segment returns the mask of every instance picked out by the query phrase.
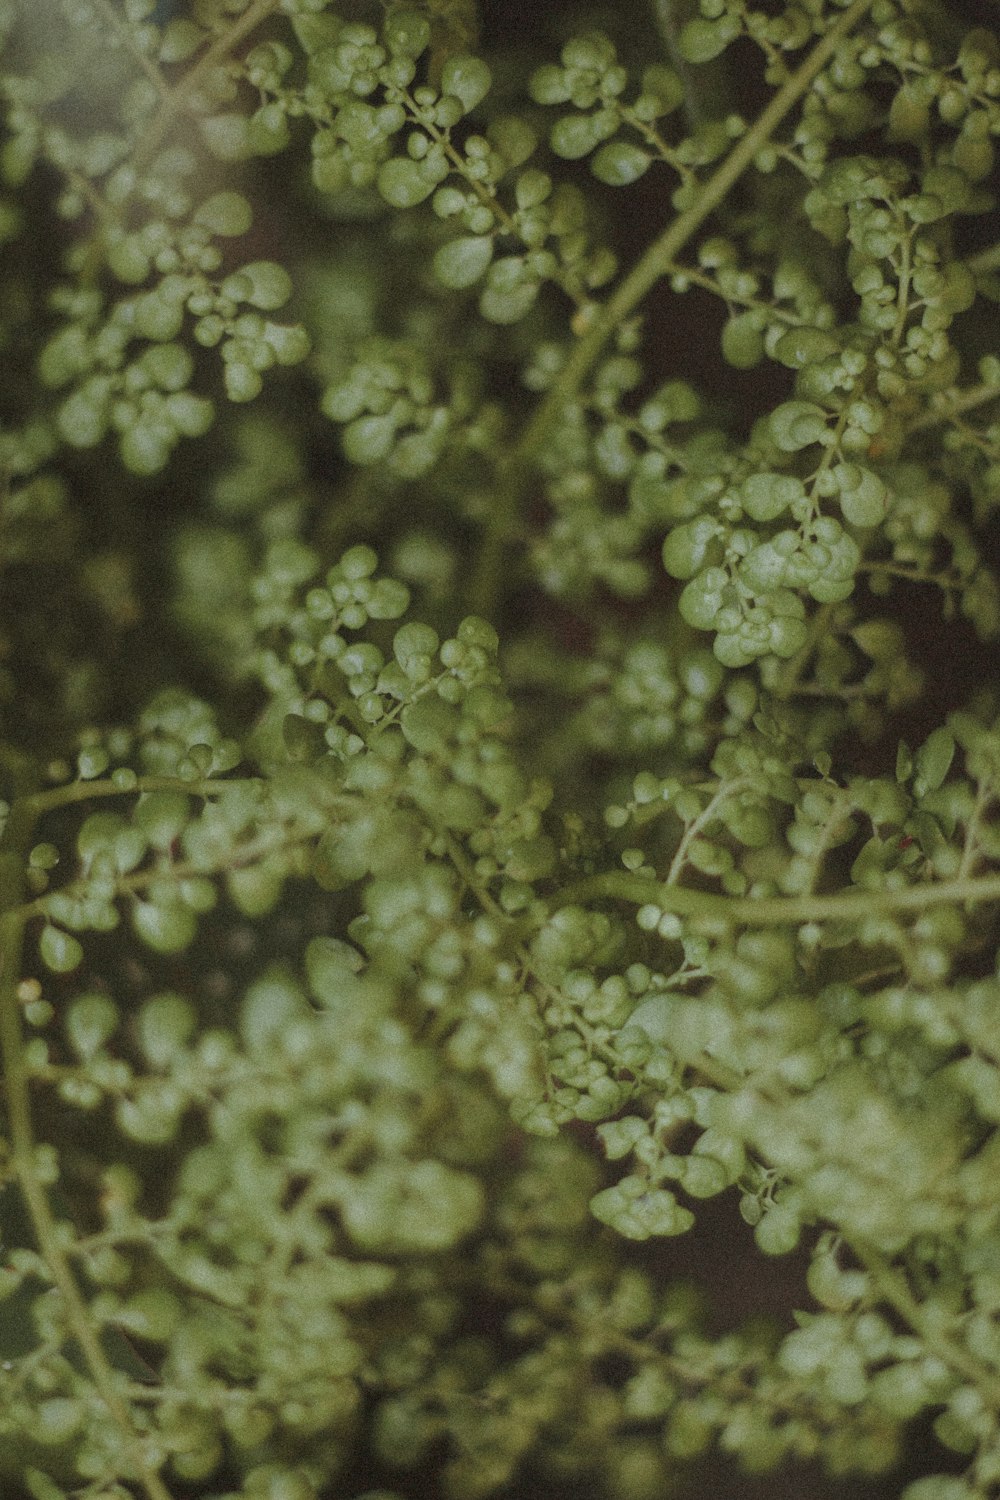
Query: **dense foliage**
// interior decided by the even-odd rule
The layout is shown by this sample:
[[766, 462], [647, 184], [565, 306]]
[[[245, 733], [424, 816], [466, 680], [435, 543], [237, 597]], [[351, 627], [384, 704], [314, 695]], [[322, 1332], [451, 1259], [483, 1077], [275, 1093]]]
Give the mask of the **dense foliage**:
[[[318, 1500], [559, 1495], [655, 1500], [714, 1445], [762, 1472], [817, 1461], [869, 1494], [920, 1427], [932, 1453], [905, 1500], [983, 1500], [1000, 1492], [1000, 701], [995, 541], [1000, 492], [999, 36], [957, 0], [719, 0], [615, 6], [280, 0], [2, 0], [0, 575], [0, 1014], [5, 1122], [0, 1148], [0, 1457], [4, 1495], [43, 1500]], [[720, 1328], [656, 1243], [698, 1233], [731, 1221], [733, 1259], [755, 1255], [761, 1284], [808, 1267], [783, 1319]]]

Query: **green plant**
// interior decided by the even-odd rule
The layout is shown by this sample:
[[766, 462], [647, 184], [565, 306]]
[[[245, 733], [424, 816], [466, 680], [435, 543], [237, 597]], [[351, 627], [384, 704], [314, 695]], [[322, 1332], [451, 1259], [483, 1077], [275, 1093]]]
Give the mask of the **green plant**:
[[[991, 542], [1000, 495], [1000, 250], [995, 237], [1000, 41], [958, 0], [717, 0], [625, 8], [372, 4], [317, 0], [64, 0], [41, 9], [3, 0], [0, 342], [5, 359], [0, 520], [0, 1024], [5, 1122], [0, 1161], [0, 1449], [5, 1492], [47, 1500], [329, 1500], [342, 1496], [590, 1493], [623, 1500], [660, 1496], [715, 1442], [753, 1471], [815, 1459], [864, 1486], [894, 1467], [915, 1419], [931, 1420], [940, 1448], [905, 1500], [985, 1500], [1000, 1487], [1000, 698], [993, 665], [1000, 613]], [[768, 1277], [797, 1246], [809, 1272], [784, 1324], [711, 1332], [695, 1295], [633, 1244], [697, 1231], [703, 1199], [737, 1200]]]

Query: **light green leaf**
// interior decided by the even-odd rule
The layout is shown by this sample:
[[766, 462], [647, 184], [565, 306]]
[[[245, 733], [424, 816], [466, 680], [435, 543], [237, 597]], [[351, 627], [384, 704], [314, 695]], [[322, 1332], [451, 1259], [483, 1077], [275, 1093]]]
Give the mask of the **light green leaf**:
[[77, 937], [49, 924], [44, 927], [39, 940], [39, 954], [46, 967], [56, 973], [68, 973], [77, 968], [83, 960], [83, 949]]
[[704, 64], [719, 56], [740, 31], [739, 21], [733, 16], [724, 16], [718, 20], [708, 20], [698, 17], [687, 22], [682, 28], [679, 39], [679, 50], [685, 61], [694, 64]]
[[86, 994], [74, 1000], [67, 1011], [66, 1029], [69, 1042], [80, 1058], [87, 1059], [96, 1054], [117, 1030], [120, 1020], [118, 1009], [108, 997], [100, 994]]
[[624, 142], [611, 142], [602, 147], [595, 155], [591, 163], [591, 170], [600, 181], [615, 187], [627, 186], [644, 176], [653, 159], [649, 153], [634, 145]]
[[194, 938], [197, 928], [197, 918], [189, 908], [179, 903], [158, 904], [145, 900], [136, 900], [131, 913], [133, 926], [138, 936], [154, 951], [164, 954], [172, 954], [185, 950]]
[[193, 215], [194, 222], [221, 236], [238, 236], [246, 233], [252, 224], [252, 212], [249, 202], [240, 192], [225, 190], [214, 194], [202, 202]]
[[694, 1216], [689, 1209], [681, 1207], [670, 1190], [652, 1187], [646, 1179], [636, 1176], [628, 1176], [615, 1185], [596, 1194], [590, 1201], [590, 1208], [595, 1217], [629, 1239], [642, 1240], [655, 1236], [673, 1236], [686, 1232], [694, 1222]]
[[914, 759], [915, 773], [913, 788], [919, 798], [938, 789], [944, 782], [955, 754], [955, 741], [950, 729], [939, 727], [931, 732], [924, 744], [916, 751]]
[[487, 95], [492, 84], [492, 77], [489, 67], [481, 59], [470, 56], [451, 56], [446, 62], [442, 71], [441, 86], [442, 94], [456, 97], [460, 100], [465, 113], [471, 112]]
[[794, 400], [779, 405], [770, 415], [769, 424], [775, 443], [783, 452], [794, 452], [821, 441], [826, 437], [828, 430], [826, 413], [816, 403]]
[[466, 236], [451, 241], [439, 248], [435, 254], [433, 262], [435, 272], [443, 285], [452, 289], [460, 290], [472, 285], [484, 275], [491, 262], [493, 254], [493, 240], [487, 236]]
[[406, 157], [393, 157], [379, 169], [376, 184], [379, 192], [392, 206], [402, 209], [413, 207], [424, 201], [439, 184], [424, 174], [416, 161]]
[[723, 356], [728, 364], [737, 369], [749, 369], [759, 364], [764, 352], [763, 336], [758, 315], [753, 312], [745, 312], [730, 318], [724, 326], [721, 337], [721, 345]]

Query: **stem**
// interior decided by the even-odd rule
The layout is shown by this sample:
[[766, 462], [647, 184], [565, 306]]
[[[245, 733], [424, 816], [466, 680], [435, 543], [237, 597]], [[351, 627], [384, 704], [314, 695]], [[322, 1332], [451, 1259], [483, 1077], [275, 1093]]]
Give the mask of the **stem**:
[[723, 782], [700, 813], [687, 826], [676, 851], [666, 878], [666, 883], [671, 886], [675, 885], [682, 875], [691, 845], [701, 832], [703, 828], [715, 818], [726, 801], [744, 789], [748, 782], [741, 780], [731, 782]]
[[905, 425], [908, 434], [935, 426], [948, 421], [964, 412], [1000, 398], [1000, 388], [996, 383], [985, 382], [954, 394], [943, 393], [935, 398], [926, 410]]
[[808, 624], [806, 640], [794, 656], [783, 662], [773, 685], [774, 694], [779, 699], [787, 699], [796, 693], [803, 673], [821, 639], [830, 631], [834, 607], [830, 604], [824, 604], [814, 612]]
[[137, 45], [133, 26], [125, 23], [110, 0], [96, 0], [97, 5], [110, 29], [117, 35], [120, 41], [164, 100], [170, 99], [170, 91], [162, 72], [142, 47]]
[[945, 573], [939, 574], [931, 573], [916, 565], [898, 564], [882, 560], [860, 562], [857, 570], [857, 574], [881, 574], [885, 576], [896, 577], [919, 583], [931, 584], [946, 592], [953, 590], [958, 587], [958, 577], [948, 578]]
[[736, 305], [748, 310], [757, 309], [764, 310], [771, 319], [785, 323], [791, 329], [806, 326], [808, 320], [802, 315], [787, 308], [780, 308], [755, 295], [723, 291], [717, 279], [696, 267], [675, 261], [663, 266], [663, 275], [683, 278], [684, 282], [703, 290], [723, 301], [730, 310]]
[[984, 276], [994, 271], [1000, 270], [1000, 241], [968, 258], [965, 263], [969, 271], [976, 277]]
[[23, 873], [37, 817], [34, 796], [15, 801], [1, 844], [3, 863], [0, 875], [0, 1043], [10, 1137], [11, 1159], [32, 1224], [36, 1240], [54, 1285], [61, 1297], [68, 1326], [82, 1352], [97, 1391], [120, 1430], [136, 1474], [149, 1500], [171, 1500], [170, 1492], [142, 1452], [142, 1437], [118, 1390], [116, 1375], [105, 1354], [60, 1239], [59, 1226], [37, 1172], [27, 1067], [25, 1060], [17, 991], [25, 924], [23, 915], [15, 909], [23, 897]]
[[963, 879], [968, 877], [980, 852], [978, 838], [984, 814], [994, 800], [993, 788], [986, 782], [980, 780], [977, 784], [976, 798], [973, 808], [965, 823], [965, 833], [961, 861], [956, 878]]
[[781, 88], [701, 189], [696, 202], [679, 214], [628, 274], [590, 323], [512, 451], [481, 544], [479, 559], [470, 594], [479, 613], [494, 615], [501, 582], [503, 551], [514, 534], [519, 503], [532, 478], [533, 464], [566, 406], [574, 399], [582, 382], [613, 335], [668, 270], [686, 243], [726, 196], [786, 116], [799, 101], [845, 37], [870, 7], [874, 0], [854, 0]]
[[175, 119], [204, 76], [213, 68], [221, 64], [238, 44], [270, 15], [279, 9], [279, 0], [257, 0], [221, 34], [217, 37], [164, 100], [157, 114], [143, 135], [134, 159], [137, 179], [153, 159], [173, 125]]
[[[189, 879], [210, 878], [262, 862], [272, 855], [292, 852], [306, 845], [315, 835], [307, 832], [298, 836], [290, 836], [277, 839], [263, 838], [239, 847], [234, 855], [213, 866], [206, 866], [193, 863], [174, 863], [164, 866], [154, 866], [118, 878], [115, 889], [115, 900], [138, 895], [142, 891], [163, 881], [181, 882]], [[23, 922], [48, 916], [52, 896], [72, 895], [76, 887], [86, 890], [86, 880], [80, 880], [46, 893], [16, 909], [16, 917]]]
[[30, 813], [33, 822], [47, 813], [83, 801], [114, 796], [138, 796], [145, 793], [169, 791], [204, 797], [220, 794], [228, 787], [253, 782], [259, 782], [259, 778], [235, 778], [231, 780], [211, 779], [186, 781], [179, 777], [159, 776], [140, 777], [130, 786], [120, 786], [111, 778], [72, 782], [45, 791], [37, 792], [23, 799], [24, 806]]
[[1000, 1378], [977, 1360], [967, 1349], [948, 1338], [913, 1295], [903, 1274], [873, 1249], [849, 1241], [852, 1250], [876, 1283], [883, 1297], [918, 1334], [927, 1347], [952, 1369], [976, 1386], [994, 1408], [1000, 1407]]
[[656, 905], [663, 911], [685, 916], [713, 918], [727, 924], [761, 927], [839, 920], [857, 920], [873, 914], [917, 912], [938, 904], [1000, 902], [1000, 874], [928, 883], [895, 890], [863, 890], [856, 888], [825, 895], [759, 897], [733, 897], [667, 884], [622, 871], [615, 871], [587, 877], [564, 889], [551, 904], [558, 907], [606, 898], [641, 905]]
[[583, 336], [522, 436], [516, 450], [521, 459], [533, 456], [541, 448], [564, 406], [572, 400], [582, 381], [613, 333], [665, 273], [688, 240], [721, 202], [769, 140], [779, 124], [801, 98], [847, 34], [871, 6], [874, 0], [855, 0], [817, 44], [810, 55], [779, 90], [751, 128], [739, 140], [701, 190], [697, 202], [679, 214], [628, 275]]

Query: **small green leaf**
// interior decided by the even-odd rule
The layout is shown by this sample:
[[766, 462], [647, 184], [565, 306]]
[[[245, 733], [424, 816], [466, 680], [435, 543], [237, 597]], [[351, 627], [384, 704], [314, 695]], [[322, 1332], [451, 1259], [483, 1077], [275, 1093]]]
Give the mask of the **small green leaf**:
[[252, 225], [252, 213], [249, 202], [240, 192], [226, 190], [213, 194], [198, 207], [193, 215], [194, 221], [215, 234], [226, 237], [238, 236], [246, 233]]
[[23, 1481], [31, 1500], [67, 1500], [67, 1494], [66, 1490], [41, 1471], [33, 1467], [25, 1470], [23, 1476]]
[[839, 499], [842, 514], [849, 523], [861, 527], [871, 527], [882, 522], [886, 515], [888, 492], [884, 483], [874, 472], [859, 465], [842, 463], [834, 466], [832, 473], [840, 488]]
[[684, 103], [684, 85], [678, 74], [671, 68], [665, 65], [653, 63], [644, 69], [641, 80], [642, 97], [655, 102], [654, 118], [674, 112]]
[[263, 336], [266, 343], [271, 349], [278, 364], [288, 366], [301, 362], [310, 353], [311, 343], [305, 328], [298, 324], [285, 325], [268, 322], [264, 326]]
[[737, 369], [750, 369], [759, 364], [764, 352], [763, 336], [758, 315], [753, 312], [744, 312], [729, 319], [722, 330], [721, 345], [723, 356], [728, 364]]
[[86, 1059], [95, 1055], [105, 1044], [118, 1028], [120, 1017], [117, 1008], [107, 996], [96, 994], [86, 994], [73, 1001], [68, 1010], [66, 1018], [66, 1030], [69, 1041], [80, 1058]]
[[550, 143], [554, 152], [565, 159], [574, 160], [582, 158], [613, 134], [617, 127], [617, 117], [610, 111], [599, 111], [591, 115], [579, 114], [565, 115], [555, 122], [550, 133]]
[[797, 476], [766, 472], [750, 475], [743, 483], [740, 490], [740, 498], [743, 508], [750, 517], [759, 522], [767, 522], [775, 519], [797, 501], [805, 496], [804, 484]]
[[140, 1045], [147, 1060], [153, 1068], [165, 1068], [184, 1047], [195, 1028], [197, 1017], [192, 1002], [177, 994], [166, 993], [151, 997], [142, 1007], [137, 1022]]
[[655, 1236], [673, 1236], [686, 1232], [694, 1222], [694, 1216], [688, 1209], [681, 1207], [669, 1190], [653, 1187], [645, 1179], [638, 1176], [628, 1176], [615, 1185], [596, 1194], [590, 1201], [591, 1211], [598, 1220], [607, 1224], [629, 1239], [642, 1240]]
[[532, 155], [539, 143], [535, 133], [519, 115], [502, 115], [491, 120], [486, 132], [489, 142], [503, 159], [508, 169], [520, 167]]
[[185, 388], [190, 381], [194, 366], [193, 360], [188, 350], [182, 345], [175, 342], [155, 345], [146, 350], [139, 362], [139, 366], [157, 388], [167, 392], [176, 392]]
[[775, 443], [783, 452], [794, 452], [824, 440], [827, 434], [827, 415], [816, 403], [794, 400], [780, 404], [770, 415], [769, 424]]
[[244, 160], [253, 153], [250, 136], [250, 122], [244, 115], [237, 113], [225, 113], [200, 120], [201, 132], [210, 153], [223, 162], [235, 162]]
[[173, 63], [186, 61], [206, 39], [207, 34], [203, 28], [188, 18], [180, 17], [165, 24], [161, 33], [159, 48], [159, 60], [164, 63]]
[[924, 80], [918, 75], [913, 82], [903, 84], [897, 91], [889, 110], [887, 137], [891, 142], [906, 142], [917, 144], [925, 140], [928, 134], [931, 101], [922, 85]]
[[102, 746], [95, 746], [82, 749], [77, 758], [77, 771], [81, 780], [91, 780], [102, 776], [108, 767], [110, 760], [107, 750]]
[[153, 423], [139, 419], [121, 435], [119, 450], [123, 464], [134, 474], [144, 476], [155, 474], [165, 467], [169, 459], [175, 436], [173, 432]]
[[137, 332], [144, 337], [155, 341], [166, 342], [175, 338], [183, 326], [184, 312], [183, 303], [175, 297], [167, 296], [162, 289], [144, 294], [136, 299], [134, 310], [134, 325]]
[[244, 403], [253, 400], [260, 392], [263, 386], [263, 379], [259, 372], [250, 365], [237, 361], [228, 361], [224, 369], [224, 381], [226, 393], [229, 399], [235, 403]]
[[49, 924], [44, 927], [39, 940], [39, 951], [41, 959], [50, 970], [56, 973], [67, 973], [76, 969], [83, 960], [83, 949], [77, 937]]
[[371, 416], [361, 418], [346, 425], [342, 437], [342, 444], [345, 455], [351, 463], [361, 466], [369, 466], [386, 458], [391, 451], [397, 430], [396, 421], [390, 416]]
[[898, 744], [895, 768], [895, 775], [897, 783], [901, 784], [906, 782], [910, 777], [913, 771], [913, 759], [911, 751], [905, 741], [900, 740]]
[[162, 791], [147, 794], [141, 797], [136, 807], [134, 816], [135, 824], [155, 847], [166, 849], [180, 834], [190, 821], [191, 807], [189, 798], [181, 792]]
[[422, 172], [420, 166], [416, 161], [406, 157], [394, 157], [382, 165], [376, 180], [376, 185], [383, 198], [394, 207], [402, 209], [414, 207], [425, 200], [439, 184]]
[[601, 181], [611, 186], [620, 187], [629, 185], [643, 176], [654, 159], [649, 153], [634, 145], [624, 142], [610, 142], [602, 147], [595, 155], [591, 163], [591, 171]]
[[108, 267], [118, 279], [127, 284], [141, 284], [149, 276], [151, 268], [151, 257], [138, 234], [126, 235], [109, 245], [107, 255]]
[[442, 71], [441, 84], [442, 94], [458, 97], [465, 113], [469, 113], [487, 96], [492, 84], [492, 77], [489, 67], [481, 59], [470, 56], [451, 56], [446, 62]]
[[234, 905], [246, 916], [253, 919], [261, 917], [273, 910], [281, 896], [284, 886], [284, 871], [261, 864], [233, 870], [227, 873], [226, 881], [228, 893]]
[[63, 1445], [77, 1432], [84, 1420], [86, 1409], [83, 1401], [69, 1397], [52, 1396], [38, 1402], [33, 1409], [31, 1421], [31, 1436], [34, 1441], [52, 1447]]
[[415, 59], [425, 51], [431, 40], [431, 27], [427, 18], [414, 9], [390, 10], [384, 25], [383, 36], [391, 54]]
[[716, 21], [697, 17], [687, 22], [682, 28], [679, 39], [679, 50], [685, 61], [694, 64], [708, 63], [721, 54], [738, 33], [740, 24], [734, 18], [724, 17]]
[[979, 1500], [980, 1491], [978, 1487], [974, 1489], [963, 1479], [955, 1476], [933, 1475], [918, 1480], [906, 1486], [901, 1496], [901, 1500]]
[[132, 923], [137, 935], [154, 951], [164, 954], [171, 954], [185, 950], [194, 938], [197, 928], [196, 915], [187, 907], [178, 903], [163, 905], [144, 900], [137, 900], [132, 909]]
[[773, 356], [788, 368], [799, 369], [807, 365], [816, 363], [837, 353], [840, 346], [833, 335], [823, 330], [811, 327], [789, 329], [779, 339], [771, 352]]
[[166, 1288], [152, 1287], [135, 1292], [114, 1316], [114, 1323], [139, 1338], [161, 1344], [169, 1340], [180, 1319], [182, 1311], [178, 1298]]
[[493, 240], [487, 236], [466, 236], [451, 241], [439, 248], [434, 256], [433, 263], [435, 272], [442, 284], [454, 290], [460, 290], [472, 285], [484, 275], [491, 262], [493, 254]]
[[801, 1221], [799, 1215], [787, 1205], [780, 1203], [771, 1204], [755, 1227], [754, 1237], [758, 1247], [767, 1255], [781, 1255], [790, 1253], [797, 1247], [801, 1234]]
[[952, 763], [955, 751], [955, 740], [949, 729], [941, 727], [932, 731], [925, 742], [917, 751], [914, 758], [915, 771], [914, 790], [917, 796], [923, 796], [928, 792], [937, 790], [943, 783]]
[[276, 100], [263, 105], [252, 114], [247, 122], [247, 141], [250, 151], [255, 155], [266, 156], [278, 154], [287, 147], [291, 139], [286, 112], [282, 103]]
[[671, 576], [680, 579], [691, 578], [708, 564], [714, 564], [721, 559], [722, 552], [721, 539], [725, 530], [715, 517], [706, 515], [674, 528], [663, 543], [662, 556], [664, 567]]
[[275, 967], [253, 983], [245, 993], [240, 1014], [239, 1029], [245, 1043], [251, 1052], [260, 1052], [269, 1048], [287, 1029], [290, 1023], [308, 1017], [311, 1013], [306, 996], [295, 980], [280, 968]]
[[485, 287], [479, 299], [480, 313], [488, 321], [503, 325], [520, 321], [533, 306], [540, 288], [540, 281], [526, 266], [522, 257], [511, 256], [493, 262], [489, 268]]
[[565, 103], [570, 99], [570, 88], [565, 70], [555, 64], [546, 64], [536, 70], [531, 76], [529, 88], [532, 99], [540, 105], [555, 105]]
[[57, 847], [50, 843], [46, 842], [35, 845], [29, 853], [29, 864], [32, 869], [47, 871], [52, 869], [58, 864], [60, 856]]
[[293, 288], [291, 278], [285, 268], [273, 261], [257, 261], [241, 267], [234, 277], [223, 284], [223, 294], [227, 294], [227, 285], [233, 288], [238, 300], [245, 300], [253, 306], [265, 311], [272, 311], [283, 306], [290, 296]]

